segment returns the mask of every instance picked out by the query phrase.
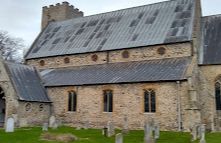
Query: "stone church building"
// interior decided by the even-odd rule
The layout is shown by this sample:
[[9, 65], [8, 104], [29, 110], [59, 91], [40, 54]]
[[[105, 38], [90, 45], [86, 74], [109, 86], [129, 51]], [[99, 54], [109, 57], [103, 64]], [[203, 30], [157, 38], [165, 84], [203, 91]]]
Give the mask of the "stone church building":
[[13, 117], [17, 126], [43, 125], [53, 115], [61, 123], [73, 126], [81, 126], [87, 122], [91, 128], [102, 128], [110, 121], [114, 122], [116, 127], [122, 128], [127, 120], [130, 129], [141, 129], [147, 119], [152, 118], [160, 124], [161, 130], [188, 131], [193, 125], [202, 123], [207, 125], [208, 130], [219, 131], [221, 127], [221, 15], [202, 17], [200, 0], [172, 0], [153, 4], [136, 7], [105, 13], [88, 16], [84, 16], [83, 12], [66, 2], [43, 8], [42, 19], [42, 30], [25, 56], [25, 65], [12, 63], [0, 59], [0, 123], [3, 127], [6, 118]]

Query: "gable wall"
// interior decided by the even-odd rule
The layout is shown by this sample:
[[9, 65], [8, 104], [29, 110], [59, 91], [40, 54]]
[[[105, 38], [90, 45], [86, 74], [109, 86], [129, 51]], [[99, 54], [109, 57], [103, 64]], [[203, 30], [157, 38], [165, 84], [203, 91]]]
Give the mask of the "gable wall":
[[[29, 65], [35, 66], [39, 69], [56, 68], [69, 67], [87, 65], [92, 65], [110, 63], [126, 62], [133, 61], [138, 61], [149, 60], [160, 59], [169, 58], [184, 57], [191, 56], [192, 52], [191, 43], [180, 43], [182, 44], [178, 44], [164, 45], [147, 47], [127, 49], [126, 51], [130, 52], [129, 53], [129, 58], [124, 58], [123, 59], [122, 54], [125, 50], [121, 50], [105, 52], [82, 54], [66, 56], [62, 56], [43, 58], [27, 60], [26, 63]], [[166, 50], [164, 55], [160, 55], [157, 50], [157, 49], [163, 46]], [[71, 58], [70, 59], [70, 63], [69, 64], [65, 64], [63, 59], [67, 57]], [[96, 62], [92, 60], [92, 55], [94, 55], [95, 53], [98, 57], [98, 59]], [[40, 66], [39, 62], [42, 60], [46, 61], [45, 62], [45, 66]]]

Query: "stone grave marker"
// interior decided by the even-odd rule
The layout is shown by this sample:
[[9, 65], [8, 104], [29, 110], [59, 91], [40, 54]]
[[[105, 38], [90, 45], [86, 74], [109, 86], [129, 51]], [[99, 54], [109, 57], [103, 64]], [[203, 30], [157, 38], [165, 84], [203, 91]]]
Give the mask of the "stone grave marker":
[[54, 125], [55, 123], [56, 125], [56, 120], [55, 116], [51, 116], [49, 119], [49, 127], [53, 127]]
[[115, 130], [113, 122], [109, 121], [107, 125], [107, 133], [108, 137], [110, 137], [114, 135], [115, 134]]
[[191, 131], [192, 139], [191, 141], [194, 141], [198, 139], [198, 133], [199, 135], [198, 130], [199, 132], [198, 127], [198, 125], [193, 125], [190, 130]]
[[14, 118], [8, 118], [6, 122], [6, 128], [5, 132], [8, 132], [6, 133], [10, 132], [14, 132], [14, 126], [15, 122], [14, 124]]
[[57, 124], [55, 116], [51, 116], [49, 119], [49, 127], [51, 127], [53, 129], [57, 129], [58, 128], [58, 124]]
[[206, 143], [205, 136], [206, 127], [205, 126], [207, 125], [203, 124], [201, 126], [201, 133], [200, 133], [201, 135], [200, 139], [200, 143]]
[[126, 115], [124, 118], [124, 123], [122, 133], [127, 134], [128, 134], [129, 131], [128, 126], [128, 119]]
[[201, 126], [199, 124], [197, 127], [197, 139], [200, 139], [201, 137]]
[[89, 127], [89, 123], [90, 125], [89, 121], [85, 121], [84, 123], [83, 121], [83, 129], [87, 130]]
[[115, 138], [115, 143], [123, 143], [123, 137], [122, 133], [118, 133]]
[[42, 127], [42, 131], [48, 131], [48, 123], [44, 123]]
[[154, 138], [155, 140], [159, 139], [160, 135], [160, 128], [158, 124], [157, 123], [154, 127]]
[[144, 143], [154, 143], [155, 142], [153, 138], [153, 136], [152, 129], [153, 129], [151, 125], [152, 124], [145, 123], [144, 130], [145, 135], [144, 136]]

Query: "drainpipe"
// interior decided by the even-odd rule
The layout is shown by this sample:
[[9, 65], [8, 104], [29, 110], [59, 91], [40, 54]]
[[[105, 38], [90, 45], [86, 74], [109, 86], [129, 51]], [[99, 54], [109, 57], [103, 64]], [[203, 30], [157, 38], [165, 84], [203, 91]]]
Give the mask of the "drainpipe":
[[180, 92], [181, 94], [180, 89], [181, 85], [180, 87], [180, 81], [178, 81], [176, 82], [177, 86], [177, 108], [178, 116], [177, 114], [178, 118], [177, 117], [178, 121], [178, 131], [180, 131], [181, 133], [182, 129], [182, 122], [181, 107], [181, 97]]

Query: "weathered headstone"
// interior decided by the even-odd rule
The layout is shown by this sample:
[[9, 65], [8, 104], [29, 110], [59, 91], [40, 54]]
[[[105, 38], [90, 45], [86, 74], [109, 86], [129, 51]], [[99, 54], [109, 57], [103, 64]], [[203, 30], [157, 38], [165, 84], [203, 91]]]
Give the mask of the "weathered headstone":
[[160, 135], [160, 129], [158, 124], [157, 123], [154, 127], [154, 138], [155, 140], [159, 139]]
[[49, 127], [51, 127], [53, 129], [57, 129], [58, 128], [58, 124], [57, 124], [55, 116], [51, 116], [49, 119]]
[[115, 130], [113, 122], [109, 121], [107, 125], [107, 131], [108, 137], [110, 137], [114, 135], [115, 134]]
[[48, 123], [44, 123], [42, 127], [42, 131], [48, 131]]
[[85, 121], [83, 124], [83, 129], [87, 130], [89, 127], [89, 123], [90, 125], [89, 121]]
[[144, 136], [144, 143], [154, 143], [155, 141], [153, 138], [152, 128], [150, 124], [146, 123], [145, 122], [144, 131], [145, 135]]
[[115, 138], [115, 143], [123, 143], [123, 135], [120, 133], [118, 133]]
[[6, 122], [6, 128], [5, 132], [14, 132], [14, 126], [15, 122], [14, 124], [14, 118], [8, 118]]
[[190, 130], [191, 132], [192, 137], [191, 141], [194, 141], [198, 139], [198, 126], [197, 125], [193, 125]]
[[197, 127], [197, 139], [200, 139], [201, 137], [201, 126], [199, 124]]
[[200, 143], [206, 143], [205, 136], [205, 130], [206, 132], [205, 124], [204, 124], [202, 125], [201, 126], [201, 134]]
[[81, 130], [81, 127], [79, 126], [77, 126], [75, 130]]
[[56, 124], [56, 120], [55, 116], [51, 116], [49, 119], [49, 127], [51, 127], [54, 128], [52, 127]]
[[102, 135], [105, 135], [103, 136], [108, 137], [108, 131], [106, 130], [108, 130], [106, 126], [105, 126], [102, 131]]
[[124, 123], [122, 133], [127, 134], [129, 132], [128, 125], [128, 119], [126, 115], [124, 118]]

